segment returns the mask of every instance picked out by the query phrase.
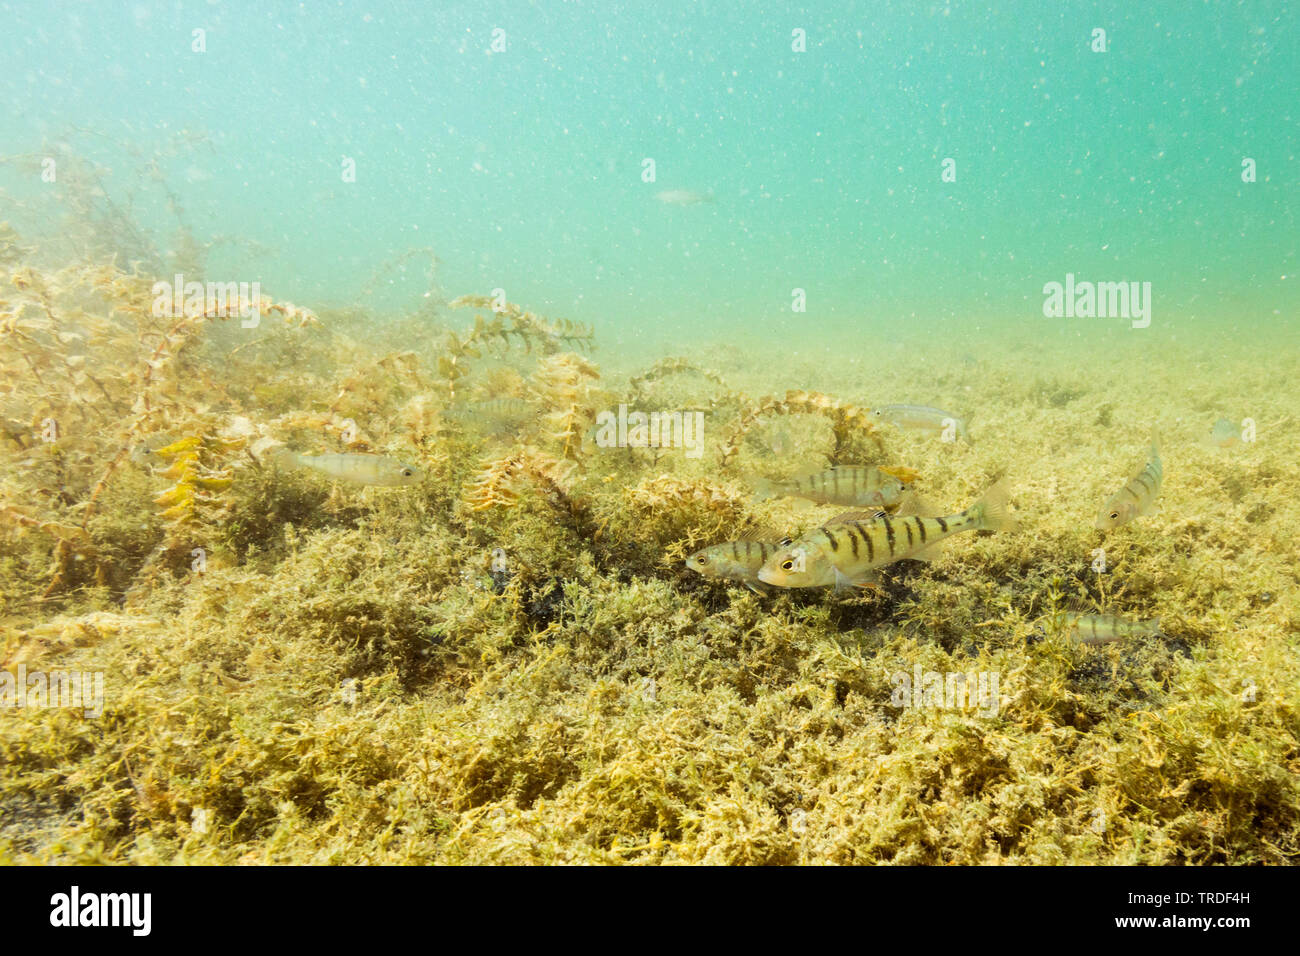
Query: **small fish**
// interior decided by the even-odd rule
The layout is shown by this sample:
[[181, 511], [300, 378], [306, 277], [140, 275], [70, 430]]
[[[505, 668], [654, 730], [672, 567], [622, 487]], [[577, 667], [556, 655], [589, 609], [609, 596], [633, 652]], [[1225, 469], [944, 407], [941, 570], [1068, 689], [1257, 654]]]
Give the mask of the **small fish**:
[[424, 477], [419, 469], [391, 457], [377, 455], [353, 453], [329, 454], [314, 456], [302, 455], [283, 449], [276, 456], [276, 461], [286, 466], [309, 468], [334, 478], [359, 484], [373, 486], [405, 486], [419, 483]]
[[1221, 418], [1215, 424], [1207, 441], [1210, 446], [1221, 448], [1230, 448], [1241, 444], [1241, 431], [1235, 423], [1225, 418]]
[[781, 547], [791, 545], [790, 538], [775, 543], [745, 536], [738, 540], [726, 542], [703, 549], [690, 556], [685, 562], [687, 568], [707, 578], [738, 581], [757, 593], [763, 593], [757, 572], [769, 558]]
[[172, 444], [173, 439], [161, 436], [151, 436], [151, 437], [133, 446], [128, 456], [130, 461], [140, 464], [154, 464], [159, 457], [158, 448], [167, 448]]
[[897, 507], [905, 486], [903, 481], [875, 466], [837, 466], [824, 471], [785, 481], [773, 481], [759, 478], [756, 482], [756, 496], [758, 500], [784, 496], [805, 498], [818, 504], [830, 504], [854, 507], [875, 507], [891, 510]]
[[872, 410], [876, 419], [893, 425], [901, 429], [945, 433], [960, 437], [968, 444], [973, 444], [968, 433], [965, 420], [944, 410], [928, 406], [903, 404], [892, 404], [878, 407]]
[[712, 193], [702, 193], [687, 189], [670, 189], [661, 191], [654, 196], [655, 200], [668, 205], [687, 206], [715, 202]]
[[1149, 636], [1159, 633], [1160, 623], [1158, 619], [1144, 620], [1131, 620], [1112, 613], [1092, 614], [1066, 611], [1061, 617], [1061, 632], [1072, 643], [1079, 645], [1099, 645], [1129, 638]]
[[1112, 530], [1154, 510], [1162, 486], [1163, 468], [1159, 452], [1159, 437], [1153, 426], [1151, 440], [1150, 459], [1144, 469], [1127, 482], [1123, 488], [1109, 498], [1097, 514], [1095, 527], [1102, 532]]
[[966, 531], [1011, 531], [1017, 525], [1007, 509], [1008, 490], [1005, 480], [999, 480], [974, 504], [961, 513], [944, 517], [911, 516], [903, 518], [848, 512], [778, 551], [758, 572], [759, 581], [781, 587], [798, 588], [830, 586], [875, 586], [878, 581], [877, 569], [903, 559], [930, 560], [938, 543], [955, 534]]

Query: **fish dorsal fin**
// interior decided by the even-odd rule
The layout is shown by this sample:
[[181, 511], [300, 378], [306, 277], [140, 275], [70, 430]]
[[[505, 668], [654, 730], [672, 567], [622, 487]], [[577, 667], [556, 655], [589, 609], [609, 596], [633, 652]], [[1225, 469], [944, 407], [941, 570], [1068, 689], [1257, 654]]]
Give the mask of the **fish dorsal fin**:
[[885, 516], [885, 512], [878, 509], [860, 510], [847, 511], [837, 515], [825, 522], [823, 526], [848, 523], [855, 521], [869, 521]]
[[1061, 602], [1048, 617], [1063, 627], [1068, 618], [1093, 617], [1102, 617], [1109, 614], [1114, 615], [1112, 611], [1101, 608], [1076, 596], [1070, 596]]
[[910, 467], [902, 466], [877, 466], [877, 470], [886, 475], [896, 478], [905, 485], [909, 485], [914, 483], [920, 479], [920, 473]]
[[760, 526], [748, 529], [739, 534], [735, 540], [742, 542], [769, 543], [784, 540], [784, 535], [765, 526]]
[[812, 477], [823, 475], [830, 471], [836, 470], [837, 466], [832, 465], [821, 467], [812, 466], [808, 467], [803, 467], [794, 472], [791, 476], [783, 482], [787, 487], [791, 487], [799, 483], [807, 483]]

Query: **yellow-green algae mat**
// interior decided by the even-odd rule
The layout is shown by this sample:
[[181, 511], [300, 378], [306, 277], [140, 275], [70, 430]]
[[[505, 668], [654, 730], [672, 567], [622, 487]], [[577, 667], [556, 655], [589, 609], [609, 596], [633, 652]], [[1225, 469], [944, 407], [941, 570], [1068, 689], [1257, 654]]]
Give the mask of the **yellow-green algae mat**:
[[[342, 490], [309, 474], [266, 475], [237, 483], [199, 571], [176, 565], [128, 592], [90, 585], [51, 601], [8, 602], [2, 648], [7, 667], [103, 671], [107, 700], [98, 719], [65, 707], [0, 712], [0, 859], [6, 862], [235, 863], [1293, 863], [1300, 860], [1296, 545], [1300, 468], [1284, 444], [1262, 440], [1230, 459], [1193, 444], [1199, 426], [1164, 424], [1168, 473], [1161, 512], [1105, 538], [1107, 572], [1092, 571], [1095, 505], [1140, 462], [1153, 395], [1185, 390], [1138, 355], [1114, 359], [1105, 380], [1046, 374], [1035, 353], [1008, 353], [1002, 373], [954, 371], [950, 389], [925, 399], [978, 410], [975, 448], [945, 447], [926, 437], [890, 436], [893, 459], [919, 470], [929, 499], [962, 508], [1000, 471], [1012, 478], [1022, 532], [955, 541], [936, 564], [899, 573], [880, 595], [756, 594], [695, 579], [678, 567], [684, 552], [751, 525], [803, 530], [833, 512], [751, 500], [746, 475], [764, 448], [724, 473], [715, 460], [588, 453], [585, 515], [563, 515], [542, 493], [522, 493], [515, 507], [472, 512], [457, 503], [482, 454], [450, 436], [418, 489]], [[1081, 601], [1164, 623], [1162, 636], [1103, 648], [1070, 647], [1045, 627], [1052, 609]], [[1000, 707], [894, 706], [899, 674], [999, 674]], [[159, 483], [128, 470], [106, 491], [92, 532], [104, 547], [128, 547]], [[756, 359], [721, 370], [750, 395], [796, 386], [811, 370]], [[36, 536], [0, 560], [5, 591], [30, 597], [51, 556]], [[824, 464], [826, 435], [792, 422], [794, 448], [769, 471]], [[865, 404], [856, 369], [820, 360], [818, 388]], [[885, 396], [909, 395], [903, 373], [884, 368], [871, 388]], [[657, 399], [676, 408], [713, 386], [685, 381]]]

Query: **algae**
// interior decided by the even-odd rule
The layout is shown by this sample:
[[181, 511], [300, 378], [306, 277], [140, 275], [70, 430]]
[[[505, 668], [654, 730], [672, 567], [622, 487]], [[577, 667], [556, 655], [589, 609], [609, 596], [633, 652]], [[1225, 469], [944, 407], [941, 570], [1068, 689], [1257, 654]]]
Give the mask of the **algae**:
[[[0, 711], [0, 860], [31, 863], [1179, 863], [1300, 863], [1299, 479], [1286, 351], [1235, 350], [1201, 373], [1195, 343], [1145, 348], [1059, 343], [1054, 373], [1039, 350], [1012, 347], [938, 364], [925, 379], [901, 363], [880, 362], [865, 385], [857, 359], [831, 346], [798, 363], [761, 345], [702, 348], [710, 367], [672, 355], [586, 358], [599, 332], [483, 296], [428, 300], [388, 323], [362, 306], [313, 312], [265, 300], [267, 326], [250, 332], [207, 309], [161, 321], [148, 306], [149, 268], [168, 273], [155, 249], [131, 272], [102, 257], [98, 231], [74, 258], [41, 257], [11, 229], [0, 234], [0, 363], [5, 371], [0, 449], [0, 665], [6, 674], [71, 671], [104, 675], [103, 714], [62, 706]], [[999, 474], [1011, 480], [1021, 531], [955, 540], [934, 564], [897, 563], [874, 593], [752, 591], [689, 574], [681, 560], [693, 550], [759, 528], [797, 535], [832, 517], [835, 509], [753, 496], [755, 475], [789, 475], [838, 462], [903, 467], [947, 514], [965, 507]], [[596, 415], [621, 403], [705, 414], [707, 451], [696, 460], [676, 448], [600, 447], [591, 436]], [[1154, 418], [1162, 425], [1168, 473], [1160, 512], [1099, 538], [1089, 516], [1130, 470]], [[275, 466], [271, 448], [388, 454], [416, 462], [427, 477], [411, 489], [357, 488]], [[977, 447], [874, 426], [871, 404], [903, 396], [972, 411]], [[1161, 634], [1105, 647], [1073, 647], [1052, 625], [1065, 608], [1161, 619]], [[1274, 427], [1225, 455], [1198, 442], [1213, 416], [1198, 414], [1189, 375]], [[506, 432], [478, 426], [463, 403], [499, 397], [526, 399], [538, 412]], [[943, 697], [927, 674], [945, 687], [998, 683], [984, 700]], [[460, 305], [491, 312], [457, 332]]]

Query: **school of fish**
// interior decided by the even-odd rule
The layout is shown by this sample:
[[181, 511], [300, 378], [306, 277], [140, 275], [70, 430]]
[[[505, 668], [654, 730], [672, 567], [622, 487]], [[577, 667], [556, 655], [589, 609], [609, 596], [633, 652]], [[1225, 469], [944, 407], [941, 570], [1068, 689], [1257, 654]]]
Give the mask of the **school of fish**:
[[[755, 479], [755, 500], [793, 496], [820, 505], [837, 505], [852, 508], [794, 539], [762, 530], [698, 550], [685, 559], [686, 568], [709, 579], [732, 582], [764, 595], [769, 587], [791, 589], [831, 587], [837, 590], [879, 587], [879, 569], [903, 560], [930, 561], [944, 541], [963, 532], [1008, 532], [1018, 526], [1008, 508], [1009, 484], [1002, 478], [965, 510], [944, 516], [903, 513], [902, 505], [918, 473], [909, 468], [868, 465], [837, 466], [785, 480]], [[303, 455], [281, 447], [273, 458], [280, 467], [309, 469], [340, 481], [369, 486], [400, 487], [419, 484], [425, 476], [419, 468], [388, 456], [356, 453]], [[1093, 526], [1104, 534], [1154, 512], [1162, 490], [1164, 473], [1158, 431], [1153, 427], [1147, 464], [1101, 505]], [[1112, 613], [1092, 614], [1071, 610], [1057, 616], [1057, 629], [1071, 644], [1095, 645], [1160, 633], [1158, 620], [1131, 620]], [[873, 409], [875, 418], [896, 428], [934, 434], [949, 442], [958, 438], [971, 445], [966, 418], [926, 405], [894, 404]], [[528, 401], [508, 396], [450, 409], [448, 418], [498, 427], [534, 413]], [[1239, 442], [1235, 425], [1220, 418], [1206, 443], [1215, 447], [1231, 447]]]
[[[1009, 486], [1000, 479], [976, 502], [960, 513], [937, 517], [899, 511], [916, 473], [909, 469], [859, 465], [835, 467], [787, 480], [756, 479], [756, 500], [796, 496], [816, 504], [869, 509], [845, 512], [794, 539], [755, 533], [694, 552], [686, 561], [687, 568], [707, 578], [736, 582], [762, 595], [767, 588], [868, 588], [879, 586], [879, 569], [902, 560], [930, 561], [943, 541], [964, 531], [1014, 531], [1017, 523], [1008, 509]], [[1102, 503], [1093, 526], [1104, 534], [1155, 512], [1163, 488], [1164, 468], [1158, 431], [1153, 426], [1146, 465]], [[1159, 620], [1133, 620], [1111, 612], [1066, 611], [1056, 614], [1056, 631], [1070, 644], [1090, 646], [1161, 634]], [[946, 441], [960, 440], [972, 444], [965, 418], [932, 406], [899, 404], [877, 407], [872, 414], [880, 421], [901, 429], [937, 434]], [[1223, 448], [1241, 443], [1236, 425], [1225, 419], [1218, 420], [1206, 445]]]

